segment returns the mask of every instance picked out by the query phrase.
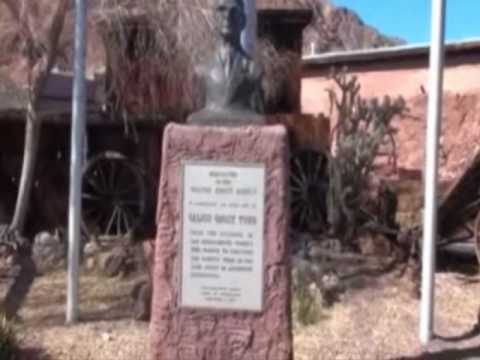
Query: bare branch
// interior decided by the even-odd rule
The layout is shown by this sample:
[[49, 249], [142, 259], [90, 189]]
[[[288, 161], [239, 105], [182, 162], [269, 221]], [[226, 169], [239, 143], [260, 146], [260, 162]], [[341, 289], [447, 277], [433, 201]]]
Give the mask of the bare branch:
[[44, 71], [48, 74], [55, 63], [58, 53], [60, 38], [64, 27], [66, 15], [67, 11], [69, 7], [69, 0], [59, 0], [58, 4], [53, 17], [48, 31], [46, 45], [47, 49], [46, 60], [46, 67]]
[[0, 2], [4, 4], [9, 11], [12, 18], [17, 24], [19, 33], [22, 37], [24, 42], [26, 43], [27, 50], [29, 57], [29, 62], [32, 63], [33, 62], [35, 43], [35, 38], [33, 33], [29, 25], [28, 20], [28, 8], [25, 0], [0, 0]]
[[19, 1], [15, 0], [0, 0], [6, 7], [9, 11], [12, 17], [19, 23], [21, 23], [20, 9], [19, 5]]

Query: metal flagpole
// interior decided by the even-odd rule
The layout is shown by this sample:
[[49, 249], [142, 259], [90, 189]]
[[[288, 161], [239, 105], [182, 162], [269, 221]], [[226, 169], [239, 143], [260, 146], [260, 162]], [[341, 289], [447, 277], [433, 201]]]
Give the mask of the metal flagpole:
[[255, 46], [257, 35], [257, 19], [256, 0], [243, 0], [244, 6], [245, 11], [247, 19], [246, 27], [242, 33], [241, 39], [242, 45], [244, 49], [249, 55], [253, 57], [255, 53]]
[[78, 303], [79, 263], [81, 212], [81, 196], [82, 180], [83, 154], [82, 150], [85, 130], [86, 106], [86, 98], [85, 61], [86, 55], [85, 36], [86, 10], [86, 0], [75, 0], [75, 50], [74, 73], [71, 137], [71, 156], [70, 179], [68, 234], [69, 243], [68, 250], [68, 271], [66, 323], [75, 323], [78, 319]]
[[433, 331], [434, 298], [435, 259], [437, 228], [437, 183], [438, 161], [438, 150], [442, 105], [443, 81], [444, 46], [445, 14], [445, 0], [432, 0], [432, 13], [430, 57], [430, 61], [427, 128], [425, 145], [426, 157], [424, 177], [424, 197], [425, 201], [424, 208], [423, 238], [422, 247], [422, 270], [421, 289], [420, 322], [419, 333], [421, 343], [425, 345], [431, 340]]

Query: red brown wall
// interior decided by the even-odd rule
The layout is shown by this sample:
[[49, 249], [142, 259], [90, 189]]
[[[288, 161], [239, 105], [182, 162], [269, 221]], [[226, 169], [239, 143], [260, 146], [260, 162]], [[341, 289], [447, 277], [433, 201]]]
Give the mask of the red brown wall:
[[[428, 57], [418, 57], [410, 59], [388, 59], [373, 62], [353, 64], [349, 65], [349, 73], [357, 76], [362, 87], [361, 92], [363, 97], [403, 96], [410, 110], [409, 116], [395, 121], [394, 125], [398, 130], [396, 137], [400, 168], [411, 170], [421, 170], [423, 166], [423, 154], [428, 84]], [[442, 180], [451, 180], [459, 174], [480, 144], [480, 74], [480, 55], [464, 53], [448, 55], [444, 75], [444, 96], [440, 162], [441, 167], [440, 171]], [[302, 113], [329, 113], [329, 102], [326, 90], [335, 86], [327, 77], [331, 69], [330, 65], [305, 68], [302, 77]]]

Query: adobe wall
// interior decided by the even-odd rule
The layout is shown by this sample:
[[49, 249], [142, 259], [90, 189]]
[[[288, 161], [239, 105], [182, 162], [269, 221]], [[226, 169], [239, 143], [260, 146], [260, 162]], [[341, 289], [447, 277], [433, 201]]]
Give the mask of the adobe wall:
[[[425, 123], [427, 103], [428, 81], [428, 59], [424, 57], [400, 61], [386, 60], [382, 63], [357, 64], [349, 67], [349, 72], [357, 76], [362, 87], [361, 92], [363, 97], [403, 96], [410, 110], [409, 117], [394, 120], [394, 126], [397, 130], [396, 139], [398, 151], [398, 168], [419, 174], [423, 167]], [[440, 174], [441, 180], [449, 182], [456, 178], [476, 151], [480, 142], [480, 72], [480, 54], [453, 54], [446, 62], [444, 77], [444, 96], [442, 130], [440, 155]], [[317, 66], [315, 69], [304, 69], [302, 81], [302, 112], [307, 113], [329, 113], [329, 100], [326, 90], [334, 86], [333, 82], [327, 78], [331, 68]]]
[[[348, 72], [358, 77], [362, 88], [361, 92], [364, 97], [381, 97], [385, 95], [396, 96], [403, 96], [406, 100], [422, 94], [421, 87], [428, 91], [428, 63], [426, 57], [398, 61], [394, 60], [387, 60], [362, 64], [348, 65]], [[447, 58], [444, 76], [444, 88], [446, 92], [457, 93], [479, 92], [480, 88], [480, 74], [480, 54], [456, 54]], [[326, 90], [333, 87], [333, 82], [327, 78], [330, 72], [331, 66], [325, 65], [314, 69], [304, 69], [302, 76], [302, 90], [301, 97], [303, 113], [313, 113], [328, 112], [329, 104]]]

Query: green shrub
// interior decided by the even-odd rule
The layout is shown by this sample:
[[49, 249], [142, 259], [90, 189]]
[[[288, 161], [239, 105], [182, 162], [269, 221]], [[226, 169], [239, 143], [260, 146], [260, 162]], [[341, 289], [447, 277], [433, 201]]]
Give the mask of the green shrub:
[[312, 325], [316, 323], [320, 320], [322, 308], [322, 296], [320, 291], [311, 277], [307, 274], [305, 269], [299, 265], [294, 268], [292, 272], [292, 285], [291, 289], [292, 293], [292, 314], [295, 325], [296, 324], [304, 326]]
[[0, 359], [5, 360], [14, 360], [16, 357], [18, 347], [18, 343], [17, 339], [16, 330], [13, 324], [4, 317], [0, 320]]

